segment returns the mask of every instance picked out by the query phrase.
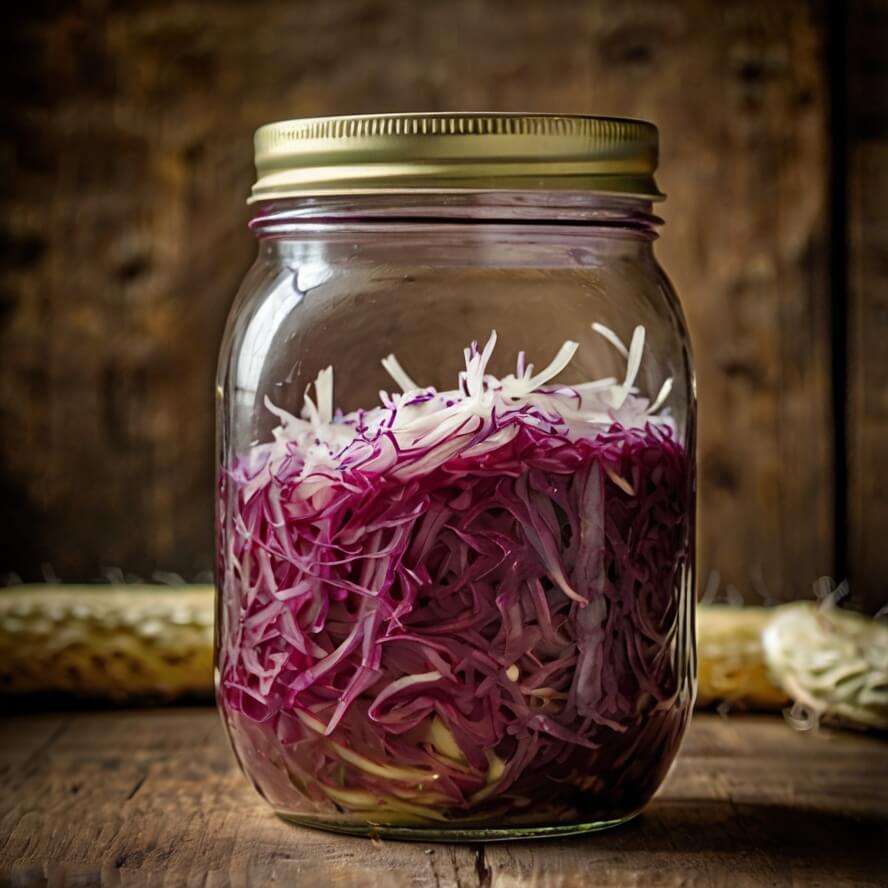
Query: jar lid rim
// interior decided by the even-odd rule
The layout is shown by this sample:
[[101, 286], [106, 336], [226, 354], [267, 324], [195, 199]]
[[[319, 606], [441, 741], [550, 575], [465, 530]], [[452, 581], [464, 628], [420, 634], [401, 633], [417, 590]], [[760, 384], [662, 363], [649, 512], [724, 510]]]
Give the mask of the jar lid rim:
[[293, 197], [361, 193], [394, 193], [406, 191], [563, 190], [629, 195], [652, 200], [663, 199], [654, 179], [658, 158], [658, 129], [652, 122], [630, 118], [584, 115], [438, 112], [321, 117], [286, 120], [260, 126], [254, 137], [257, 177], [249, 202]]

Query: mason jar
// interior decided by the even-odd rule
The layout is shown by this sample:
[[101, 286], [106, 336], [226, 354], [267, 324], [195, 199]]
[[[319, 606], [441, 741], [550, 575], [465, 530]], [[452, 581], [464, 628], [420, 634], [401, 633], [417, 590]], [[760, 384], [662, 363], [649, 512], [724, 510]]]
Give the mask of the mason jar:
[[248, 778], [279, 815], [295, 822], [346, 832], [428, 840], [475, 840], [569, 834], [617, 825], [639, 812], [664, 780], [688, 723], [695, 691], [694, 613], [695, 387], [687, 330], [676, 295], [655, 257], [658, 130], [644, 121], [582, 116], [486, 114], [404, 114], [286, 121], [261, 127], [255, 138], [257, 178], [251, 198], [258, 253], [229, 315], [218, 371], [218, 583], [217, 698], [236, 757]]

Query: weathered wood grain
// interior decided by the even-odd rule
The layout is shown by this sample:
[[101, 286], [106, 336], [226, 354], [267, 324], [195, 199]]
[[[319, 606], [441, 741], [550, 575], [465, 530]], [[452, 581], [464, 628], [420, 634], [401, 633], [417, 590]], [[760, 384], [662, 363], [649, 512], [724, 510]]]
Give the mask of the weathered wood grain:
[[3, 82], [16, 98], [0, 167], [6, 192], [0, 217], [8, 254], [0, 283], [4, 310], [0, 323], [0, 461], [3, 485], [0, 569], [38, 580], [45, 561], [65, 580], [95, 577], [106, 564], [146, 575], [159, 566], [192, 577], [212, 565], [212, 377], [217, 345], [230, 299], [254, 252], [243, 201], [251, 181], [251, 132], [261, 122], [292, 116], [390, 110], [494, 109], [627, 114], [654, 119], [662, 130], [662, 185], [670, 195], [660, 252], [684, 299], [696, 347], [700, 398], [701, 575], [713, 573], [755, 601], [763, 589], [778, 599], [808, 594], [812, 578], [832, 570], [832, 438], [824, 228], [826, 96], [823, 4], [788, 0], [690, 0], [603, 2], [353, 0], [206, 4], [165, 0], [120, 4], [83, 1], [34, 7], [6, 26]]
[[847, 5], [848, 33], [848, 216], [849, 220], [848, 381], [848, 518], [850, 574], [853, 596], [871, 613], [888, 604], [888, 450], [888, 262], [888, 52], [888, 6], [878, 0], [856, 0]]
[[192, 886], [269, 885], [441, 888], [568, 888], [572, 886], [787, 885], [860, 886], [884, 884], [888, 874], [888, 748], [882, 740], [850, 734], [799, 735], [777, 718], [698, 716], [665, 788], [644, 815], [627, 827], [587, 838], [477, 847], [383, 842], [337, 836], [291, 826], [277, 820], [240, 775], [226, 746], [216, 712], [209, 709], [21, 715], [0, 723], [0, 885]]

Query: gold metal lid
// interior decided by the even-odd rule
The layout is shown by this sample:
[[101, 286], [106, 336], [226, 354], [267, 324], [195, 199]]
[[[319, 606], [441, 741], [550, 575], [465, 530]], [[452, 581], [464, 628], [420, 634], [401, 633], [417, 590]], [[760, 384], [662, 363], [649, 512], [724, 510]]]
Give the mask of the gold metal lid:
[[662, 198], [654, 179], [658, 156], [658, 130], [653, 124], [635, 119], [573, 115], [474, 113], [411, 113], [299, 119], [266, 124], [255, 133], [255, 161], [258, 175], [249, 202], [301, 196], [418, 191], [562, 190], [628, 195], [654, 200]]

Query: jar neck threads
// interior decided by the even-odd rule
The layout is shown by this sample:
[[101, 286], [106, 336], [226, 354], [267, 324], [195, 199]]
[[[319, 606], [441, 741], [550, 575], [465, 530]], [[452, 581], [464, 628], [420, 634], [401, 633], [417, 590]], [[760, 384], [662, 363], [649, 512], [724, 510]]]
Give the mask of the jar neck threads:
[[338, 195], [298, 198], [258, 203], [250, 227], [258, 238], [281, 237], [309, 227], [394, 225], [404, 223], [413, 226], [495, 224], [521, 226], [573, 225], [622, 229], [652, 236], [662, 220], [653, 214], [650, 200], [623, 196], [611, 196], [581, 192], [408, 192], [393, 194]]

